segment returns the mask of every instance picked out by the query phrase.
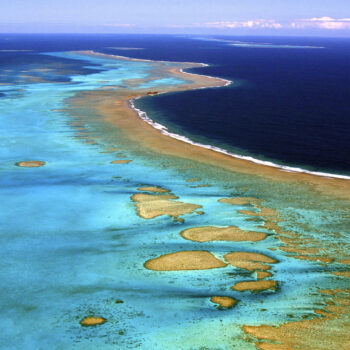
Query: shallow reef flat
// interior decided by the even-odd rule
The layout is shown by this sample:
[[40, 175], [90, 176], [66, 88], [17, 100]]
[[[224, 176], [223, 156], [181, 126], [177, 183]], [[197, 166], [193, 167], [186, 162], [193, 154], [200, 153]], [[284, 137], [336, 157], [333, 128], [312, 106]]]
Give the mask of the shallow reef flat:
[[284, 349], [307, 349], [314, 350], [335, 348], [343, 350], [350, 348], [350, 341], [348, 335], [348, 330], [350, 310], [349, 309], [350, 304], [349, 289], [335, 292], [331, 291], [322, 291], [328, 293], [333, 297], [328, 298], [327, 305], [323, 310], [316, 310], [323, 317], [295, 322], [288, 322], [278, 327], [265, 325], [257, 326], [244, 326], [243, 329], [255, 342], [256, 347], [261, 350]]
[[[144, 121], [130, 107], [130, 99], [162, 93], [214, 86], [224, 88], [225, 80], [185, 73], [182, 69], [204, 66], [199, 64], [138, 60], [89, 52], [49, 53], [58, 62], [48, 67], [62, 77], [56, 81], [44, 79], [45, 65], [13, 81], [25, 94], [14, 98], [7, 85], [0, 86], [0, 131], [5, 144], [1, 161], [0, 194], [1, 223], [6, 222], [1, 239], [3, 258], [0, 265], [3, 287], [0, 292], [0, 303], [4, 319], [0, 344], [3, 349], [29, 349], [52, 348], [52, 344], [61, 349], [151, 349], [158, 350], [223, 349], [346, 349], [349, 318], [349, 200], [349, 182], [281, 171], [239, 160], [171, 138]], [[41, 169], [19, 168], [15, 163], [41, 158]], [[74, 71], [71, 61], [93, 68]]]

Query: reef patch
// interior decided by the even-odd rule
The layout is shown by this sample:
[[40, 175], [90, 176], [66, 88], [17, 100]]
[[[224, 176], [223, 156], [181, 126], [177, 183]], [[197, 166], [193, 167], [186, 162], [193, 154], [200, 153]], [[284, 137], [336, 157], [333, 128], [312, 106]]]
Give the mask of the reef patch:
[[148, 260], [144, 265], [147, 269], [157, 271], [171, 271], [194, 270], [201, 270], [219, 268], [228, 266], [227, 264], [218, 259], [212, 254], [206, 251], [181, 251], [167, 254], [166, 254], [154, 259]]
[[139, 216], [145, 219], [152, 219], [159, 216], [165, 215], [177, 218], [182, 215], [187, 214], [193, 213], [197, 209], [202, 207], [202, 206], [194, 204], [175, 201], [178, 197], [172, 194], [164, 194], [158, 195], [150, 194], [138, 193], [131, 197], [132, 201], [136, 203], [137, 212]]
[[234, 290], [242, 292], [248, 290], [252, 292], [257, 292], [266, 290], [270, 289], [275, 290], [277, 286], [277, 282], [272, 280], [261, 280], [257, 281], [249, 281], [239, 282], [235, 284], [232, 288]]
[[234, 307], [237, 303], [238, 301], [235, 299], [231, 297], [223, 296], [213, 296], [210, 300], [211, 302], [219, 305], [219, 308], [223, 308], [228, 309]]
[[80, 321], [80, 324], [85, 327], [92, 326], [100, 325], [106, 322], [107, 321], [105, 318], [101, 317], [87, 316], [89, 317], [86, 317]]
[[237, 241], [235, 242], [244, 241], [250, 241], [254, 242], [262, 240], [266, 238], [267, 234], [258, 232], [250, 231], [246, 231], [234, 226], [224, 227], [206, 226], [204, 227], [196, 227], [185, 230], [181, 232], [181, 236], [186, 239], [199, 242], [218, 241]]

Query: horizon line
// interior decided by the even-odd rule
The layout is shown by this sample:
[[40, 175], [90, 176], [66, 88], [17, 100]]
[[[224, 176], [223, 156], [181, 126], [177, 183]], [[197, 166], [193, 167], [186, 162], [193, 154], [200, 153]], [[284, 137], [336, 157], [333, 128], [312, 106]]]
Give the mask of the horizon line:
[[107, 33], [95, 32], [0, 32], [0, 35], [63, 35], [141, 35], [174, 36], [194, 36], [192, 35], [201, 36], [235, 36], [254, 37], [258, 36], [263, 37], [292, 37], [319, 38], [330, 38], [334, 39], [339, 38], [349, 38], [350, 40], [350, 35], [335, 35], [313, 34], [287, 34], [289, 33], [281, 34], [261, 34], [257, 33], [253, 34], [239, 34], [205, 33], [159, 33], [155, 32], [147, 33], [142, 32], [136, 33], [114, 32]]

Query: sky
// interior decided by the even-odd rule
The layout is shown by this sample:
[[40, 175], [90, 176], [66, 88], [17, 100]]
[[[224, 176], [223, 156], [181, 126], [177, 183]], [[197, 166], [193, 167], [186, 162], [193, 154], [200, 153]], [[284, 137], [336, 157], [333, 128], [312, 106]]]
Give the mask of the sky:
[[17, 32], [24, 33], [154, 33], [244, 35], [303, 35], [350, 36], [350, 0], [0, 0], [0, 32], [5, 33]]

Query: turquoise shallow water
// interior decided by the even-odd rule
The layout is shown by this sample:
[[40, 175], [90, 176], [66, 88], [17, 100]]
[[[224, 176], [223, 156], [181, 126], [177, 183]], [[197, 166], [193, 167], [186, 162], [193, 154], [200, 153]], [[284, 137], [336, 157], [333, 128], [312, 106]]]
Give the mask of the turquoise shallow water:
[[[230, 173], [172, 158], [153, 157], [131, 146], [127, 149], [124, 138], [104, 124], [85, 123], [87, 130], [96, 136], [96, 144], [87, 144], [68, 123], [72, 120], [64, 113], [65, 100], [78, 92], [109, 86], [126, 85], [130, 79], [146, 79], [154, 68], [151, 63], [108, 59], [69, 53], [55, 53], [55, 57], [86, 61], [86, 66], [101, 70], [87, 75], [72, 75], [70, 82], [43, 83], [37, 82], [0, 86], [4, 95], [0, 100], [0, 139], [1, 151], [0, 203], [2, 256], [0, 262], [2, 281], [0, 299], [3, 321], [0, 348], [8, 349], [255, 349], [254, 345], [246, 341], [240, 326], [247, 324], [280, 324], [287, 320], [299, 319], [303, 313], [312, 316], [317, 304], [323, 302], [321, 295], [315, 293], [318, 288], [331, 288], [345, 283], [328, 273], [338, 268], [294, 259], [278, 249], [281, 244], [274, 233], [260, 227], [262, 221], [250, 221], [236, 210], [248, 208], [218, 203], [219, 198], [247, 195], [265, 199], [274, 207], [278, 206], [286, 217], [285, 227], [316, 238], [347, 244], [346, 227], [342, 219], [344, 207], [336, 201], [321, 205], [319, 197], [304, 190], [270, 183], [257, 178]], [[271, 270], [279, 286], [276, 292], [266, 291], [261, 293], [237, 292], [230, 289], [236, 282], [254, 279], [249, 272], [229, 266], [212, 270], [177, 272], [156, 272], [145, 269], [143, 263], [149, 259], [180, 250], [208, 250], [220, 259], [228, 252], [241, 251], [264, 253], [280, 261]], [[157, 185], [171, 190], [182, 201], [201, 205], [205, 215], [184, 215], [185, 222], [181, 224], [164, 215], [147, 221], [137, 215], [131, 197], [141, 185]], [[268, 238], [257, 243], [245, 242], [220, 242], [198, 243], [181, 239], [180, 232], [186, 228], [209, 225], [223, 226], [236, 225], [243, 229], [269, 233]], [[230, 296], [239, 300], [237, 306], [229, 310], [218, 310], [210, 300], [213, 295]], [[128, 164], [109, 164], [118, 157], [112, 153], [100, 153], [110, 146], [123, 148], [122, 153], [133, 161]], [[102, 316], [108, 320], [104, 325], [83, 328], [78, 322], [88, 315]], [[165, 77], [159, 77], [141, 87], [157, 87], [161, 85], [178, 84], [182, 81]], [[42, 160], [47, 164], [40, 168], [19, 168], [14, 163], [23, 160]], [[189, 183], [184, 180], [197, 177], [213, 187], [191, 187], [199, 183]], [[332, 229], [327, 228], [327, 235], [318, 231], [326, 223], [336, 223]], [[300, 228], [309, 225], [305, 232]]]

